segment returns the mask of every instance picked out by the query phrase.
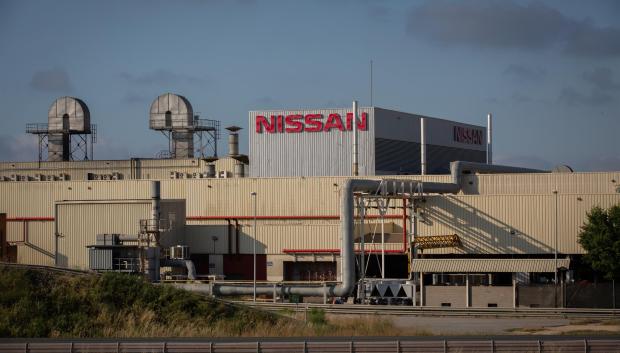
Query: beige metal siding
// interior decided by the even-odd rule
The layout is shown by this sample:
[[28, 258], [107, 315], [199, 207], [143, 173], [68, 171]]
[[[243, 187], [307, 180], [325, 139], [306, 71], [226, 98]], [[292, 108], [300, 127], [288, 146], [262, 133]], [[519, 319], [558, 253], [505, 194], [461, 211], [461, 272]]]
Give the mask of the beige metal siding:
[[[616, 193], [613, 180], [620, 180], [620, 173], [481, 175], [466, 177], [471, 183], [464, 194], [427, 197], [423, 207], [428, 222], [419, 224], [419, 235], [458, 234], [463, 243], [463, 248], [429, 249], [425, 253], [496, 253], [517, 254], [553, 253], [555, 236], [555, 196], [552, 192], [558, 184], [558, 233], [560, 253], [582, 253], [576, 239], [586, 213], [594, 204], [607, 207], [620, 201], [620, 193]], [[162, 199], [186, 199], [186, 213], [189, 225], [203, 227], [189, 228], [185, 236], [175, 235], [174, 239], [191, 246], [193, 252], [228, 253], [227, 219], [252, 217], [254, 213], [250, 192], [257, 191], [257, 216], [323, 216], [338, 217], [340, 190], [347, 177], [313, 177], [309, 178], [267, 178], [162, 180]], [[65, 200], [149, 199], [149, 182], [144, 180], [124, 180], [117, 181], [23, 182], [0, 182], [0, 213], [7, 213], [7, 241], [18, 241], [23, 238], [23, 222], [9, 221], [18, 217], [54, 217], [54, 202]], [[258, 220], [260, 250], [272, 254], [281, 253], [282, 249], [324, 249], [340, 247], [339, 219], [292, 219], [288, 220]], [[53, 250], [49, 242], [53, 241], [53, 222], [43, 220], [39, 223], [29, 222], [29, 237], [36, 241], [35, 245], [48, 252]], [[49, 264], [50, 256], [26, 246], [18, 246], [18, 256], [21, 262]], [[252, 238], [252, 219], [241, 219], [240, 251], [247, 253], [251, 252]], [[450, 176], [402, 176], [386, 177], [442, 182], [450, 182]], [[400, 219], [389, 219], [396, 233], [402, 225]], [[390, 243], [386, 248], [396, 250], [402, 245]], [[400, 215], [402, 210], [392, 209], [387, 214]], [[197, 220], [196, 217], [213, 217], [221, 218]], [[209, 240], [215, 235], [218, 240]]]
[[618, 193], [620, 185], [620, 172], [593, 172], [591, 173], [546, 173], [524, 174], [500, 174], [468, 176], [467, 180], [472, 182], [473, 185], [466, 184], [465, 193], [478, 194], [550, 194], [557, 190], [560, 194], [582, 193], [589, 194], [607, 193], [605, 194]]
[[87, 246], [96, 244], [96, 235], [106, 233], [129, 234], [139, 234], [139, 221], [150, 216], [150, 202], [131, 203], [114, 203], [110, 204], [100, 203], [74, 203], [58, 204], [58, 229], [60, 236], [58, 243], [58, 265], [62, 267], [84, 269], [88, 267], [88, 255]]

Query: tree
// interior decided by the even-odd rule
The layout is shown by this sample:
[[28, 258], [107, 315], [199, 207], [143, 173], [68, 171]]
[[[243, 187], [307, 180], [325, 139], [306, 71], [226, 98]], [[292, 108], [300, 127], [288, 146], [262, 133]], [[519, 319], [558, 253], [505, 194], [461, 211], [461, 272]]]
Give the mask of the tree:
[[602, 273], [606, 279], [610, 280], [615, 279], [620, 279], [620, 204], [605, 209], [597, 206], [587, 213], [587, 220], [581, 228], [579, 236], [579, 242], [586, 252], [584, 256], [585, 262], [590, 264], [593, 269]]

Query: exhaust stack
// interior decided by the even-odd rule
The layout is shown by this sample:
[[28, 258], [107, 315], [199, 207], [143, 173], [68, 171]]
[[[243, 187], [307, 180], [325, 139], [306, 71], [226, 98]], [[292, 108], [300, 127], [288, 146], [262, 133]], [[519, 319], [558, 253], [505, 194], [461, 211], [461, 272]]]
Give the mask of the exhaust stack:
[[228, 142], [228, 156], [232, 158], [237, 157], [239, 154], [239, 136], [238, 132], [243, 128], [236, 126], [230, 126], [225, 129], [229, 131]]
[[488, 112], [487, 119], [487, 164], [492, 164], [492, 114]]
[[357, 129], [358, 113], [358, 102], [354, 99], [352, 108], [353, 110], [353, 140], [352, 163], [352, 176], [359, 176], [358, 163], [358, 148], [357, 133], [358, 127]]
[[420, 120], [420, 138], [421, 150], [420, 148], [421, 153], [420, 157], [421, 165], [421, 175], [425, 175], [427, 174], [426, 165], [427, 167], [426, 158], [426, 118], [422, 117]]

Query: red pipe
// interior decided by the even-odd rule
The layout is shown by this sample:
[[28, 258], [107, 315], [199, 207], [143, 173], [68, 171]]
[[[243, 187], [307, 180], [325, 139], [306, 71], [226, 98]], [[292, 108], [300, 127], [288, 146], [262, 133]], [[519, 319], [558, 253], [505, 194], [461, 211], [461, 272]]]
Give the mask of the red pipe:
[[[287, 215], [285, 216], [257, 216], [256, 219], [263, 220], [297, 220], [332, 219], [337, 220], [341, 218], [337, 215], [300, 215], [302, 216], [293, 215], [291, 216]], [[186, 219], [191, 221], [198, 220], [226, 220], [230, 219], [243, 220], [253, 220], [255, 216], [187, 216]], [[385, 215], [384, 218], [391, 219], [398, 219], [402, 217], [401, 215]], [[364, 217], [367, 219], [377, 219], [381, 217], [378, 215], [368, 215]]]
[[7, 216], [6, 221], [15, 222], [19, 222], [38, 221], [54, 221], [54, 218], [52, 217], [20, 217], [8, 218]]
[[[318, 253], [316, 254], [325, 253], [330, 253], [339, 254], [341, 249], [282, 249], [282, 253]], [[381, 250], [365, 250], [364, 254], [381, 253]], [[400, 254], [404, 252], [401, 250], [385, 250], [385, 253], [396, 253]], [[359, 253], [362, 251], [356, 250], [355, 253]]]
[[407, 246], [407, 215], [406, 208], [407, 202], [406, 198], [403, 198], [403, 216], [402, 214], [403, 220], [403, 252], [406, 252]]

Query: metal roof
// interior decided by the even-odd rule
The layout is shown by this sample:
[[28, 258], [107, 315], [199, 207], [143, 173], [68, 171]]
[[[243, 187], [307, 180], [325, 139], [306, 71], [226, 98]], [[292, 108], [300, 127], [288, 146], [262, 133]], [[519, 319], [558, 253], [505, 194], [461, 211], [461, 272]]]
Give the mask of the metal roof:
[[[551, 272], [555, 272], [555, 259], [414, 259], [412, 262], [412, 272], [438, 273], [442, 272], [447, 273], [480, 273], [503, 272], [533, 272], [538, 273]], [[557, 259], [557, 267], [569, 268], [570, 263], [570, 259]]]

